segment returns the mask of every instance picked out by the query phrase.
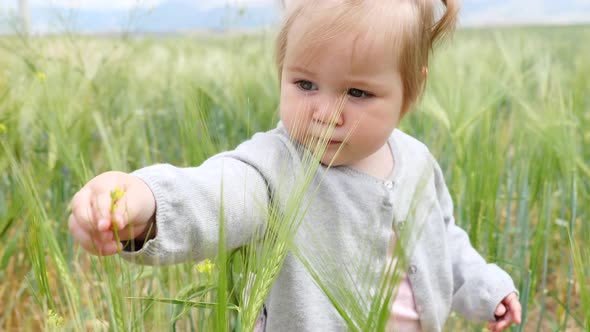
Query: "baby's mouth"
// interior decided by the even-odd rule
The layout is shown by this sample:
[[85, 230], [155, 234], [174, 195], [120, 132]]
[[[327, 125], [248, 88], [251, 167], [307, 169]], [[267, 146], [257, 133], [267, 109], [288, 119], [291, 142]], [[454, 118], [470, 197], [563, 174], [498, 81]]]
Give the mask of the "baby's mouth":
[[310, 140], [309, 141], [312, 145], [323, 146], [334, 147], [343, 144], [343, 141], [338, 139], [330, 139], [326, 137], [320, 137], [313, 135], [312, 135]]

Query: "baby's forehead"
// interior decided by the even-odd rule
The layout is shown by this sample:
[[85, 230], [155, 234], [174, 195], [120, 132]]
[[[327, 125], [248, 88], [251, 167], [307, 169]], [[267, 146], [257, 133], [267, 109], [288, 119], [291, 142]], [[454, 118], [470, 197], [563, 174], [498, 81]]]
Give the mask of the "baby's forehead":
[[350, 30], [323, 36], [314, 35], [309, 29], [302, 29], [295, 24], [288, 37], [286, 63], [294, 63], [299, 67], [311, 67], [315, 64], [325, 62], [335, 58], [346, 62], [351, 73], [359, 73], [366, 74], [376, 70], [382, 70], [385, 64], [397, 68], [398, 63], [399, 47], [395, 47], [395, 43], [378, 35], [370, 35], [361, 31]]
[[298, 16], [292, 21], [287, 34], [287, 51], [295, 52], [306, 57], [315, 57], [328, 50], [339, 49], [343, 52], [354, 62], [362, 62], [367, 59], [397, 59], [405, 46], [409, 41], [407, 31], [413, 24], [412, 19], [401, 14], [407, 14], [411, 16], [411, 7], [407, 6], [398, 7], [393, 13], [383, 14], [378, 12], [379, 6], [371, 6], [363, 9], [355, 8], [344, 9], [337, 7], [322, 7], [315, 11], [307, 11]]

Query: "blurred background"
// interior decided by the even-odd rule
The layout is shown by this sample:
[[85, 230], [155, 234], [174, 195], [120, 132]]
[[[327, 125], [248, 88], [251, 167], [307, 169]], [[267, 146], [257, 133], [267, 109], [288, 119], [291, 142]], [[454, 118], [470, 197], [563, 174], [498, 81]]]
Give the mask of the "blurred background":
[[[63, 31], [67, 29], [85, 33], [141, 32], [168, 33], [198, 30], [222, 31], [234, 29], [257, 29], [271, 26], [278, 22], [279, 14], [276, 0], [128, 0], [121, 1], [112, 0], [2, 0], [0, 6], [4, 18], [2, 28], [2, 33], [10, 33], [19, 25], [14, 19], [19, 16], [25, 24], [20, 28], [25, 28], [34, 34]], [[573, 24], [590, 22], [590, 0], [567, 0], [563, 1], [533, 0], [467, 0], [462, 2], [461, 25], [468, 27], [478, 26], [519, 25]]]

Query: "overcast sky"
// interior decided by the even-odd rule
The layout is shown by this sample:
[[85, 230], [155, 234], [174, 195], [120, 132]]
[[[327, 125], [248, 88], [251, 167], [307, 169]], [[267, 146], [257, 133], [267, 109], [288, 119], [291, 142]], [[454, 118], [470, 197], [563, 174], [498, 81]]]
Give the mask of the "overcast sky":
[[[77, 8], [96, 9], [125, 9], [141, 7], [151, 7], [166, 1], [164, 0], [28, 0], [32, 7], [39, 7], [49, 5]], [[191, 3], [198, 7], [205, 9], [217, 7], [222, 7], [227, 5], [244, 6], [273, 6], [275, 0], [191, 0], [175, 0], [178, 2]], [[2, 2], [17, 2], [17, 0], [2, 0]]]
[[[468, 25], [506, 24], [519, 23], [563, 23], [590, 22], [590, 0], [565, 0], [559, 1], [549, 0], [463, 0], [463, 8], [461, 14], [461, 25]], [[94, 10], [103, 10], [141, 8], [149, 8], [168, 1], [179, 2], [190, 5], [203, 10], [230, 5], [242, 7], [263, 7], [272, 8], [279, 0], [29, 0], [31, 8], [48, 7], [64, 7]], [[0, 0], [0, 8], [14, 7], [19, 0]]]

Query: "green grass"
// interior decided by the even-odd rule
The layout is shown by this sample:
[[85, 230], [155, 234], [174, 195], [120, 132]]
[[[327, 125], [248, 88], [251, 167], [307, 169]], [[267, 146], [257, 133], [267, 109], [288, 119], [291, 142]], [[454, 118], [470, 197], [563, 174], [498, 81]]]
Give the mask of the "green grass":
[[[214, 153], [232, 148], [255, 132], [273, 128], [278, 118], [278, 82], [272, 58], [272, 35], [246, 36], [155, 39], [149, 38], [117, 39], [71, 36], [24, 39], [3, 36], [0, 40], [0, 272], [0, 330], [75, 330], [107, 328], [113, 330], [222, 330], [231, 324], [247, 331], [273, 278], [261, 269], [279, 266], [290, 237], [285, 234], [267, 242], [260, 257], [254, 249], [218, 256], [211, 274], [197, 271], [196, 262], [161, 268], [142, 267], [121, 261], [118, 257], [92, 258], [75, 245], [67, 230], [68, 205], [74, 193], [95, 174], [112, 169], [127, 171], [161, 161], [183, 166], [197, 165]], [[524, 325], [513, 330], [590, 330], [590, 243], [590, 148], [590, 47], [580, 41], [590, 40], [589, 26], [550, 28], [523, 28], [459, 31], [450, 44], [436, 51], [430, 70], [427, 91], [416, 110], [402, 122], [402, 129], [425, 142], [440, 162], [454, 198], [457, 222], [468, 231], [474, 244], [482, 254], [508, 271], [516, 281], [524, 308]], [[468, 323], [453, 315], [447, 323], [447, 330], [481, 330], [481, 326]], [[294, 197], [292, 212], [290, 222], [296, 226], [302, 202]], [[251, 279], [250, 272], [269, 277]], [[333, 298], [346, 298], [347, 294], [338, 293]], [[379, 317], [378, 307], [371, 315]]]

